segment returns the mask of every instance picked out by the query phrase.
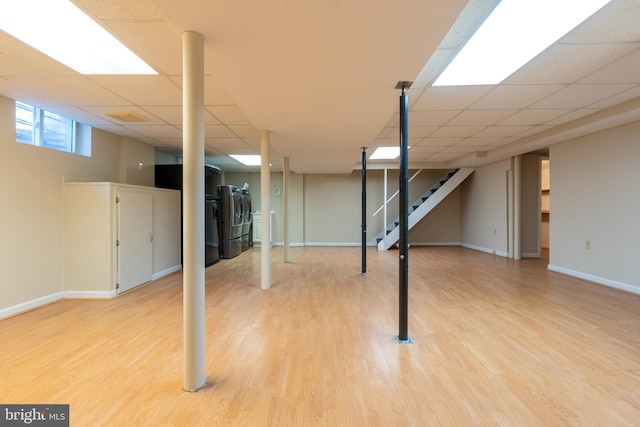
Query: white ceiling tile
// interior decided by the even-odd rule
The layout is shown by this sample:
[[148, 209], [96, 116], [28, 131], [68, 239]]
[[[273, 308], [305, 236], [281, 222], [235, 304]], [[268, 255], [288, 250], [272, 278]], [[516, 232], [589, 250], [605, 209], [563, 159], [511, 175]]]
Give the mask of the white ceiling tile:
[[137, 139], [140, 139], [146, 135], [144, 135], [129, 128], [115, 124], [109, 124], [105, 125], [97, 125], [93, 127], [100, 129], [113, 134], [121, 136], [126, 136]]
[[181, 106], [144, 106], [143, 108], [151, 115], [156, 117], [164, 122], [168, 124], [177, 125], [181, 126], [183, 118], [183, 110]]
[[94, 105], [127, 105], [128, 102], [114, 93], [96, 84], [82, 75], [77, 74], [73, 76], [27, 77], [12, 77], [11, 80], [29, 87], [48, 96], [59, 99], [66, 103], [77, 106]]
[[540, 100], [563, 88], [565, 85], [500, 85], [484, 96], [470, 107], [473, 109], [519, 109], [527, 107]]
[[435, 153], [440, 151], [446, 148], [448, 146], [431, 146], [415, 145], [417, 146], [412, 146], [410, 150], [409, 151], [410, 155], [421, 156], [422, 156]]
[[604, 84], [600, 85], [586, 84], [572, 85], [565, 88], [540, 101], [532, 106], [534, 108], [548, 108], [552, 109], [561, 108], [574, 108], [576, 109], [583, 108], [633, 87], [633, 85], [623, 84]]
[[63, 65], [59, 62], [46, 55], [44, 55], [35, 49], [0, 30], [0, 71], [3, 76], [51, 76], [78, 75], [75, 71]]
[[526, 131], [532, 127], [530, 126], [490, 126], [474, 134], [475, 137], [499, 137], [504, 138], [514, 136]]
[[[429, 60], [418, 76], [414, 81], [411, 87], [412, 91], [415, 88], [423, 88], [429, 85], [434, 80], [446, 66], [455, 51], [454, 49], [438, 49], [429, 59]], [[413, 100], [411, 90], [409, 93], [410, 97], [409, 99]]]
[[128, 126], [123, 126], [133, 131], [146, 136], [154, 138], [171, 137], [176, 137], [174, 138], [182, 137], [182, 131], [174, 126], [168, 125], [126, 125]]
[[218, 119], [222, 122], [230, 125], [233, 124], [252, 124], [248, 119], [237, 106], [206, 106], [206, 109]]
[[569, 109], [528, 109], [526, 110], [521, 110], [499, 122], [498, 125], [537, 125], [545, 123], [565, 115], [575, 110]]
[[157, 71], [164, 74], [182, 74], [182, 41], [181, 36], [168, 22], [160, 20], [146, 21], [116, 20], [108, 22], [110, 30], [130, 49]]
[[452, 145], [457, 143], [463, 140], [463, 137], [435, 137], [431, 136], [431, 137], [423, 139], [420, 143], [419, 147], [427, 147], [425, 146], [434, 147], [444, 147]]
[[182, 90], [170, 79], [164, 76], [158, 75], [140, 75], [130, 76], [117, 75], [115, 76], [89, 76], [92, 81], [115, 93], [121, 93], [129, 102], [140, 105], [171, 105], [178, 106], [182, 105]]
[[[514, 142], [542, 131], [640, 96], [640, 33], [640, 0], [616, 0], [507, 80], [507, 84], [487, 86], [434, 88], [429, 86], [482, 17], [499, 0], [479, 0], [430, 3], [431, 26], [412, 13], [413, 24], [401, 23], [390, 27], [380, 10], [366, 12], [367, 20], [356, 14], [326, 14], [327, 22], [343, 25], [326, 38], [322, 31], [307, 31], [320, 21], [293, 18], [291, 5], [261, 4], [259, 9], [277, 13], [279, 26], [269, 22], [269, 32], [241, 20], [225, 21], [225, 12], [245, 13], [234, 2], [207, 2], [188, 0], [179, 4], [171, 0], [75, 0], [94, 17], [103, 18], [102, 24], [162, 74], [158, 76], [82, 76], [0, 32], [0, 95], [20, 99], [85, 122], [94, 122], [97, 128], [180, 153], [182, 148], [182, 43], [178, 15], [184, 12], [188, 24], [198, 21], [205, 39], [205, 112], [207, 156], [223, 164], [241, 167], [225, 155], [232, 151], [259, 154], [258, 131], [249, 118], [272, 130], [272, 152], [290, 152], [292, 164], [320, 164], [314, 171], [335, 170], [340, 157], [349, 168], [360, 159], [360, 146], [398, 145], [397, 91], [391, 88], [399, 76], [415, 80], [409, 91], [410, 159], [428, 159], [431, 164], [445, 164], [464, 155]], [[115, 109], [141, 111], [153, 117], [150, 123], [124, 126], [106, 120], [103, 113]], [[409, 39], [425, 41], [430, 49], [416, 43], [391, 43], [398, 29], [434, 28], [443, 21], [449, 12], [446, 24], [438, 32], [402, 34]], [[297, 4], [295, 10], [334, 12], [327, 3]], [[319, 147], [326, 151], [327, 145], [343, 151], [332, 156], [317, 155]], [[468, 6], [445, 36], [450, 23], [464, 3]], [[580, 86], [567, 91], [564, 85], [581, 78]], [[163, 4], [174, 9], [172, 14], [155, 10]], [[289, 42], [298, 49], [282, 49]], [[271, 46], [263, 44], [266, 39], [277, 42]], [[623, 84], [604, 88], [601, 84]], [[383, 81], [393, 82], [381, 89]]]
[[638, 24], [640, 21], [640, 3], [636, 0], [614, 0], [589, 19], [561, 39], [561, 43], [586, 43], [590, 44], [599, 43], [618, 43], [630, 41], [638, 41]]
[[225, 125], [205, 125], [205, 136], [208, 138], [232, 138], [236, 135]]
[[412, 110], [461, 110], [470, 106], [491, 90], [494, 86], [468, 86], [464, 87], [430, 87], [426, 88], [420, 97], [412, 106]]
[[8, 98], [21, 101], [43, 108], [52, 106], [67, 105], [62, 101], [54, 97], [45, 95], [16, 82], [11, 81], [0, 77], [0, 95], [4, 96]]
[[410, 109], [408, 120], [410, 126], [442, 126], [459, 113], [457, 110], [439, 110], [419, 111]]
[[466, 137], [470, 136], [476, 133], [485, 128], [484, 126], [445, 126], [447, 127], [442, 127], [433, 132], [432, 136], [439, 138], [445, 138]]
[[477, 110], [465, 110], [463, 111], [447, 123], [447, 126], [485, 126], [494, 124], [516, 112], [515, 110]]
[[[413, 138], [423, 138], [429, 136], [434, 131], [438, 128], [434, 126], [410, 126], [408, 130], [408, 135]], [[399, 136], [399, 128], [395, 128], [393, 133]]]
[[579, 109], [565, 115], [559, 117], [546, 123], [546, 124], [551, 125], [558, 125], [566, 123], [585, 117], [598, 111], [600, 111], [596, 109]]
[[578, 45], [559, 44], [551, 47], [539, 55], [503, 82], [507, 84], [546, 84], [573, 83], [601, 68], [603, 63], [608, 63], [624, 56], [634, 50], [634, 46], [626, 44]]
[[[640, 48], [636, 50], [604, 67], [580, 80], [579, 83], [640, 83]], [[635, 45], [640, 47], [640, 43], [635, 43]]]
[[465, 138], [456, 144], [456, 146], [467, 147], [480, 147], [489, 145], [494, 144], [502, 140], [502, 138], [490, 137], [468, 137], [470, 138]]
[[590, 105], [589, 107], [594, 108], [601, 109], [610, 107], [624, 102], [635, 98], [640, 97], [640, 84], [629, 89]]
[[428, 159], [433, 160], [444, 161], [448, 161], [456, 159], [460, 157], [461, 157], [460, 153], [440, 152], [429, 155]]
[[[438, 128], [435, 126], [409, 126], [407, 132], [409, 136], [409, 139], [423, 138], [429, 136], [432, 132]], [[393, 128], [392, 130], [384, 139], [395, 141], [396, 145], [399, 143], [400, 137], [400, 128]]]
[[456, 145], [448, 147], [447, 147], [443, 149], [440, 153], [456, 153], [460, 155], [465, 154], [472, 153], [476, 151], [476, 148], [472, 147]]
[[82, 109], [67, 105], [47, 107], [49, 111], [53, 112], [81, 123], [94, 126], [113, 124], [115, 120], [105, 117], [98, 111], [94, 111], [85, 107]]

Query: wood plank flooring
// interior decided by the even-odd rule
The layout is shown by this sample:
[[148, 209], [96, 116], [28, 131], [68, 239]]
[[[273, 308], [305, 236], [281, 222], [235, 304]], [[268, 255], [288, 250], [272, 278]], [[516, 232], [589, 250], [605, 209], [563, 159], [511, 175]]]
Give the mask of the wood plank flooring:
[[458, 247], [417, 247], [410, 250], [409, 297], [409, 334], [415, 344], [399, 345], [394, 338], [398, 331], [398, 251], [368, 251], [368, 274], [360, 274], [360, 248], [313, 248], [292, 248], [292, 263], [282, 263], [282, 248], [274, 248], [272, 256], [272, 290], [260, 290], [260, 251], [257, 247], [231, 260], [224, 260], [206, 270], [206, 387], [195, 393], [182, 392], [182, 279], [179, 272], [107, 301], [65, 300], [0, 321], [0, 403], [68, 403], [72, 426], [455, 426], [482, 425], [519, 426], [636, 426], [640, 424], [640, 297], [545, 270], [544, 260], [514, 261]]

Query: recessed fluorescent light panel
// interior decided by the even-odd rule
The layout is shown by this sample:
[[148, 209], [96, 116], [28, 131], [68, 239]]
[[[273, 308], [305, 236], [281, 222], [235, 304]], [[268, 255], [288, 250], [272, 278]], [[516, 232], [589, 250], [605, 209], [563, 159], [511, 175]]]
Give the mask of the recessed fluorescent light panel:
[[259, 155], [230, 155], [230, 157], [231, 157], [247, 166], [260, 166], [261, 164], [261, 156]]
[[371, 160], [390, 160], [398, 158], [400, 154], [400, 146], [393, 146], [391, 147], [378, 147], [372, 154], [369, 158]]
[[433, 86], [486, 85], [498, 84], [611, 1], [612, 0], [502, 0], [435, 82]]
[[10, 0], [0, 2], [0, 29], [47, 55], [82, 74], [158, 74], [153, 69], [101, 26], [68, 0]]

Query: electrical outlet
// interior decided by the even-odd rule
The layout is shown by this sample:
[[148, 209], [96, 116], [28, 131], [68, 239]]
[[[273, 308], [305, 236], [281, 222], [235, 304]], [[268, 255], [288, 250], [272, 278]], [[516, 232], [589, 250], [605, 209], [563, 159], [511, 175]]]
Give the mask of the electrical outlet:
[[585, 243], [585, 248], [586, 250], [590, 250], [591, 248], [591, 242], [590, 240], [586, 240]]

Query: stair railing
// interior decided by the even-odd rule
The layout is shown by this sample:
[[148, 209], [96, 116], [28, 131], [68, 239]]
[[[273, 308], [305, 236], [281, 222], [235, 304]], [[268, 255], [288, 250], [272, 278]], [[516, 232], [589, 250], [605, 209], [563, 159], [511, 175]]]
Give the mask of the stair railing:
[[[376, 210], [372, 216], [376, 216], [383, 209], [383, 238], [385, 242], [385, 248], [386, 246], [386, 242], [387, 234], [386, 229], [388, 224], [387, 213], [387, 204], [393, 200], [399, 193], [398, 189], [391, 197], [387, 199], [388, 176], [387, 174], [388, 170], [386, 167], [384, 170], [384, 194], [383, 199], [385, 200], [381, 207]], [[423, 170], [421, 169], [414, 174], [409, 178], [408, 182], [410, 182]]]
[[[399, 194], [399, 190], [398, 190], [375, 211], [372, 216], [376, 216], [379, 212], [385, 208], [386, 204], [387, 204], [392, 201], [394, 197], [395, 197]], [[411, 182], [419, 173], [423, 171], [424, 170], [420, 169], [413, 175], [409, 178], [409, 182]], [[384, 184], [385, 192], [386, 194], [387, 182], [387, 170], [385, 167], [385, 173]], [[386, 195], [385, 193], [385, 197], [386, 199]]]

